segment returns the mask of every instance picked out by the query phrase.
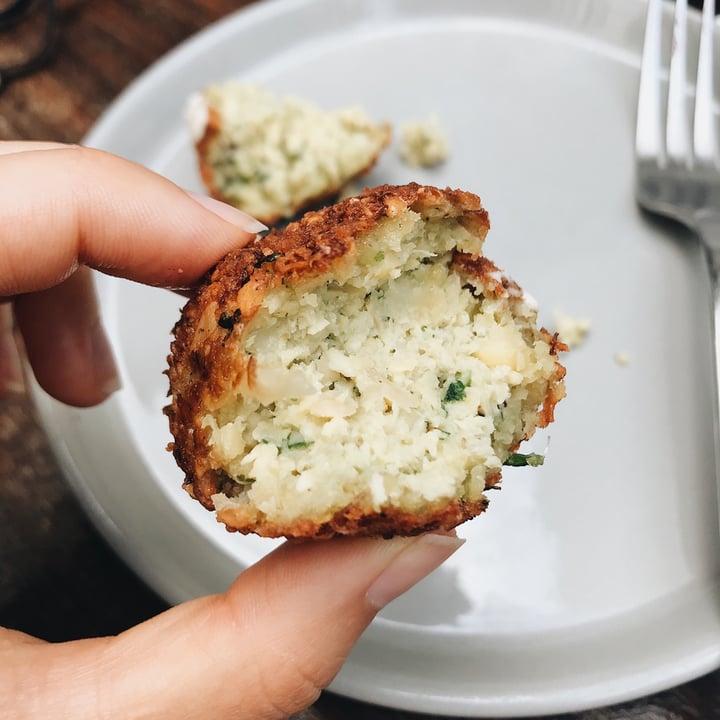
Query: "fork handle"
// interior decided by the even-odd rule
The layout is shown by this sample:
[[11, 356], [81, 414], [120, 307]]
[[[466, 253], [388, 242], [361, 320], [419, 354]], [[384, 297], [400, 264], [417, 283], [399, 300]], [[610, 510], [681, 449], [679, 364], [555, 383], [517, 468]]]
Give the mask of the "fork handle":
[[[713, 298], [713, 320], [716, 339], [715, 348], [718, 361], [720, 363], [720, 324], [720, 215], [713, 215], [697, 220], [694, 225], [706, 252], [708, 265], [710, 273]], [[720, 364], [717, 369], [720, 371]]]
[[712, 319], [714, 344], [713, 344], [716, 379], [714, 398], [714, 429], [716, 473], [720, 479], [720, 215], [701, 218], [695, 226], [706, 252], [710, 275], [713, 306]]

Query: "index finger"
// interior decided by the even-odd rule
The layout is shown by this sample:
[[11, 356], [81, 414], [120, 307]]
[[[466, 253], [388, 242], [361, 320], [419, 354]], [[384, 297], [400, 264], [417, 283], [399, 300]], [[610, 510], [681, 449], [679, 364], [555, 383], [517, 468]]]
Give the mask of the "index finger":
[[0, 297], [46, 289], [64, 280], [82, 263], [107, 273], [154, 285], [170, 287], [189, 287], [231, 249], [247, 242], [265, 226], [240, 211], [208, 198], [193, 197], [173, 183], [138, 165], [101, 151], [77, 147], [56, 147], [43, 144], [40, 148], [20, 149], [6, 146], [5, 154], [0, 153], [0, 216], [3, 222], [3, 232], [0, 236]]
[[3, 155], [34, 150], [47, 150], [60, 149], [72, 147], [64, 143], [45, 141], [2, 141], [0, 144], [0, 155]]

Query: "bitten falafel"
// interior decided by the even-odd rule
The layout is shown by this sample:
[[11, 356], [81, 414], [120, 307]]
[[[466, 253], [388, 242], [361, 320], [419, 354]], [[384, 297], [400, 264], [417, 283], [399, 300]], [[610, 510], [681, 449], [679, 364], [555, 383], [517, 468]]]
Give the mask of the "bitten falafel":
[[436, 529], [448, 530], [486, 509], [484, 490], [499, 483], [502, 465], [535, 430], [552, 422], [555, 405], [565, 394], [557, 337], [538, 327], [535, 303], [481, 252], [490, 221], [478, 197], [466, 192], [411, 184], [399, 187], [382, 186], [318, 211], [227, 255], [187, 305], [175, 329], [168, 370], [172, 400], [166, 411], [174, 439], [173, 452], [186, 477], [185, 488], [231, 530], [273, 537], [330, 537], [336, 535], [409, 535]]

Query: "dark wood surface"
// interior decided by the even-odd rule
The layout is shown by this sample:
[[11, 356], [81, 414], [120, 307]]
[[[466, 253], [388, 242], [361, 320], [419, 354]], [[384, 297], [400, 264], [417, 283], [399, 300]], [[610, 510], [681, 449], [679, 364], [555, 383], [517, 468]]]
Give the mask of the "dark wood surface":
[[[68, 489], [55, 462], [26, 394], [18, 393], [0, 401], [0, 623], [54, 641], [116, 633], [165, 609], [166, 604], [136, 578], [99, 536]], [[0, 94], [0, 139], [38, 139], [78, 142], [120, 91], [155, 60], [197, 30], [248, 3], [225, 0], [154, 0], [59, 0], [57, 45], [46, 68], [9, 84]], [[720, 673], [714, 673], [682, 687], [620, 707], [572, 715], [575, 720], [667, 720], [720, 718]], [[422, 716], [366, 705], [327, 694], [299, 720], [408, 720]], [[39, 3], [32, 18], [0, 36], [0, 66], [19, 60], [32, 48], [39, 31]]]

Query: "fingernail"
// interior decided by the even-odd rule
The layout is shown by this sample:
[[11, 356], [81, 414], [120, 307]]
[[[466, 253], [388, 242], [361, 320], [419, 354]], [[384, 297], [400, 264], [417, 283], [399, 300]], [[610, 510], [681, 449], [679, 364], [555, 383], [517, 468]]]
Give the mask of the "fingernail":
[[13, 325], [12, 314], [9, 305], [2, 305], [0, 309], [0, 392], [15, 393], [20, 393], [24, 391], [25, 384], [20, 357], [13, 333]]
[[92, 327], [90, 339], [92, 355], [94, 362], [98, 384], [107, 397], [120, 389], [121, 385], [119, 375], [110, 344], [105, 333], [104, 329], [100, 323], [96, 322]]
[[222, 219], [239, 227], [249, 233], [254, 234], [269, 230], [267, 226], [246, 213], [226, 203], [217, 200], [208, 196], [191, 191], [184, 190], [190, 197], [205, 208]]
[[366, 593], [367, 602], [374, 608], [379, 610], [408, 590], [438, 567], [464, 544], [464, 540], [453, 535], [433, 534], [422, 535], [401, 551], [373, 583]]

